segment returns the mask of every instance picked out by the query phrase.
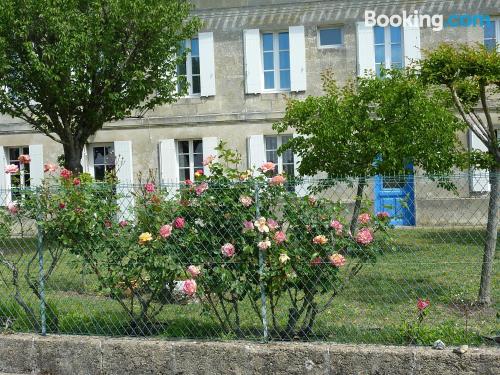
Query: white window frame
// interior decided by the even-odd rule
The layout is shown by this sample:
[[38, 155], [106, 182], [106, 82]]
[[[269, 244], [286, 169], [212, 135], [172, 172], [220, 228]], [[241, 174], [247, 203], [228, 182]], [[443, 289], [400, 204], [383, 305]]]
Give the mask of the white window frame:
[[[186, 80], [188, 87], [187, 94], [183, 97], [188, 98], [197, 98], [201, 97], [201, 69], [200, 46], [200, 41], [198, 36], [192, 38], [185, 41], [185, 50], [189, 50], [186, 55]], [[192, 68], [192, 53], [191, 48], [193, 39], [198, 40], [198, 56], [194, 56], [199, 58], [200, 71], [199, 74], [193, 75]], [[198, 76], [200, 80], [200, 93], [193, 93], [193, 76]]]
[[[265, 135], [264, 138], [264, 146], [265, 156], [266, 162], [269, 162], [267, 155], [268, 150], [269, 151], [277, 151], [283, 144], [283, 139], [284, 137], [288, 137], [293, 140], [293, 135], [291, 134], [283, 134], [281, 135]], [[277, 173], [281, 175], [284, 171], [283, 164], [283, 155], [277, 154], [278, 159], [277, 166]], [[277, 146], [276, 150], [267, 148], [267, 144], [266, 140], [269, 138], [277, 138]], [[285, 164], [291, 165], [294, 170], [296, 159], [296, 158], [292, 151], [292, 156], [293, 158], [292, 163], [287, 163]], [[294, 176], [291, 177], [295, 177], [295, 170], [294, 172]]]
[[[281, 31], [262, 31], [260, 37], [261, 49], [262, 71], [262, 93], [274, 93], [291, 92], [291, 87], [286, 89], [281, 89], [280, 74], [280, 70], [288, 70], [290, 75], [290, 87], [291, 85], [291, 66], [290, 62], [292, 58], [290, 54], [290, 34], [289, 30], [285, 30]], [[273, 69], [275, 80], [274, 78], [275, 87], [271, 89], [265, 89], [265, 73], [272, 70], [265, 70], [264, 55], [265, 54], [264, 47], [264, 43], [263, 39], [265, 34], [273, 34]], [[289, 69], [280, 69], [279, 53], [282, 51], [288, 51], [289, 55]], [[287, 33], [289, 45], [288, 50], [279, 50], [279, 33]]]
[[[490, 21], [494, 22], [495, 28], [495, 36], [496, 40], [497, 50], [500, 51], [500, 17], [490, 17]], [[483, 45], [486, 39], [484, 33], [484, 27], [483, 30]]]
[[[337, 26], [333, 25], [331, 26], [323, 26], [318, 28], [317, 31], [317, 48], [320, 49], [336, 49], [344, 47], [344, 28], [341, 26]], [[340, 30], [341, 38], [341, 44], [321, 45], [321, 39], [320, 32], [324, 30], [329, 30], [332, 29], [338, 29]]]
[[[385, 50], [384, 55], [385, 59], [384, 66], [385, 69], [392, 69], [392, 44], [393, 44], [391, 36], [391, 26], [386, 26], [384, 27], [380, 27], [384, 29], [384, 48]], [[400, 26], [401, 38], [400, 44], [401, 52], [401, 60], [402, 68], [406, 67], [405, 66], [404, 38], [404, 30], [402, 26]], [[382, 44], [378, 43], [377, 45], [375, 38], [375, 30], [373, 39], [375, 56], [376, 58], [376, 47]], [[375, 58], [375, 72], [378, 70], [376, 68], [378, 64]]]
[[[92, 177], [95, 179], [95, 166], [96, 166], [94, 158], [94, 148], [101, 147], [111, 147], [113, 151], [113, 155], [115, 151], [113, 143], [95, 143], [88, 145], [88, 147], [89, 171]], [[97, 164], [98, 166], [102, 165], [106, 166], [110, 165], [114, 165], [112, 164]], [[115, 168], [116, 166], [116, 158], [114, 162]]]
[[[202, 153], [202, 160], [205, 156], [203, 153], [203, 139], [199, 138], [195, 139], [182, 139], [176, 140], [176, 154], [178, 165], [179, 180], [183, 180], [183, 175], [181, 179], [181, 172], [179, 171], [189, 169], [189, 180], [194, 181], [195, 179], [194, 172], [195, 174], [194, 156], [195, 155], [194, 150], [194, 141], [201, 141]], [[181, 155], [189, 155], [189, 167], [181, 167], [180, 158]], [[188, 142], [188, 154], [180, 153], [180, 142]], [[198, 169], [204, 170], [203, 165]], [[198, 154], [200, 153], [195, 153]]]
[[[20, 182], [18, 186], [14, 186], [12, 183], [12, 175], [8, 174], [7, 178], [9, 179], [10, 193], [10, 200], [15, 202], [14, 189], [24, 189], [30, 186], [30, 176], [27, 179], [24, 172], [25, 164], [21, 164], [18, 159], [10, 159], [10, 151], [15, 149], [19, 151], [19, 155], [29, 154], [29, 146], [25, 146], [10, 146], [6, 147], [6, 160], [8, 165], [13, 164], [17, 165], [19, 168], [19, 172], [15, 175], [19, 175], [19, 182]], [[24, 152], [23, 148], [24, 149], [28, 149], [28, 152]], [[29, 171], [28, 174], [30, 175]]]

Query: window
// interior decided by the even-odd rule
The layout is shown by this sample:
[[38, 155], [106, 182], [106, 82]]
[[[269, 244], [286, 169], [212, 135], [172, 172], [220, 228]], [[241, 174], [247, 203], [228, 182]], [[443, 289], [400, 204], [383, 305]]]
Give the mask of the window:
[[11, 199], [14, 201], [20, 198], [21, 192], [22, 189], [30, 186], [30, 163], [24, 164], [20, 163], [19, 158], [22, 155], [29, 155], [29, 146], [21, 146], [19, 147], [10, 147], [7, 149], [8, 155], [8, 164], [13, 164], [18, 166], [19, 172], [14, 174], [10, 174], [10, 183], [12, 190], [12, 195]]
[[484, 43], [487, 49], [494, 50], [497, 46], [500, 41], [500, 19], [492, 19], [489, 21], [485, 22], [484, 27], [483, 25], [484, 31]]
[[281, 32], [279, 33], [263, 33], [262, 38], [263, 64], [264, 70], [264, 89], [271, 91], [281, 90], [285, 91], [291, 89], [290, 72], [289, 32]]
[[96, 181], [103, 181], [108, 173], [115, 169], [115, 160], [114, 149], [113, 145], [109, 144], [110, 145], [96, 145], [92, 146], [92, 156], [91, 165], [92, 163], [94, 177]]
[[279, 136], [265, 136], [266, 162], [272, 162], [276, 164], [276, 169], [274, 173], [284, 173], [289, 179], [294, 177], [295, 171], [294, 156], [292, 150], [286, 150], [282, 155], [278, 155], [277, 151], [280, 146], [288, 142], [292, 137], [292, 135], [283, 135]]
[[[182, 76], [185, 77], [188, 87], [187, 91], [188, 95], [201, 95], [200, 67], [199, 42], [198, 38], [194, 38], [185, 42], [184, 46], [181, 47], [181, 51], [184, 51], [185, 49], [189, 49], [184, 62], [178, 66], [178, 76]], [[179, 91], [181, 91], [181, 87], [179, 87]]]
[[379, 76], [382, 68], [383, 67], [387, 69], [396, 68], [403, 68], [402, 33], [401, 27], [386, 27], [374, 26], [375, 58], [376, 75]]
[[338, 27], [334, 28], [329, 28], [319, 29], [318, 33], [319, 45], [320, 48], [337, 47], [343, 45], [343, 33], [342, 28]]
[[195, 171], [199, 170], [203, 170], [203, 147], [202, 140], [182, 140], [177, 143], [178, 156], [179, 170], [179, 178], [182, 182], [188, 179], [193, 181], [195, 176], [194, 175]]

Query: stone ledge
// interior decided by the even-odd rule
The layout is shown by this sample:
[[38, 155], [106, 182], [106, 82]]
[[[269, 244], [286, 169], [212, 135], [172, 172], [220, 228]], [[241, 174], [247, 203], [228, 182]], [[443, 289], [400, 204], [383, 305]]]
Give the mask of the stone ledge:
[[166, 341], [143, 339], [90, 337], [76, 336], [41, 336], [20, 334], [16, 335], [0, 335], [0, 373], [15, 373], [53, 375], [136, 374], [319, 374], [341, 375], [348, 374], [417, 374], [422, 375], [471, 374], [500, 374], [500, 348], [471, 348], [463, 355], [454, 354], [451, 348], [441, 351], [420, 347], [399, 347], [360, 345], [346, 345], [323, 343], [278, 343], [262, 344], [250, 342]]

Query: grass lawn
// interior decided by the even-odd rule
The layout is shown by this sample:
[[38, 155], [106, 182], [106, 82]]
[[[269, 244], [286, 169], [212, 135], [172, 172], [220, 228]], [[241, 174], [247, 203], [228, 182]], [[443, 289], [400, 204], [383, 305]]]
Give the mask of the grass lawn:
[[[485, 232], [473, 229], [420, 229], [393, 229], [394, 249], [380, 257], [375, 265], [366, 266], [328, 309], [318, 316], [310, 339], [357, 343], [405, 344], [409, 343], [430, 344], [438, 338], [449, 344], [467, 343], [476, 345], [485, 342], [481, 337], [500, 333], [499, 304], [500, 300], [499, 251], [495, 260], [495, 272], [493, 278], [493, 298], [496, 304], [488, 308], [479, 308], [473, 305], [478, 289]], [[47, 301], [58, 315], [59, 333], [110, 335], [125, 335], [128, 321], [119, 304], [99, 293], [96, 282], [92, 275], [84, 275], [75, 259], [66, 254], [47, 285]], [[218, 325], [209, 314], [204, 313], [199, 302], [185, 305], [167, 305], [159, 318], [161, 325], [158, 335], [163, 337], [206, 338], [228, 339], [236, 336], [222, 333]], [[13, 288], [3, 281], [9, 280], [10, 274], [4, 266], [0, 265], [0, 322], [7, 317], [16, 318], [13, 329], [17, 331], [32, 331], [33, 326], [13, 297]], [[251, 309], [249, 303], [244, 303], [241, 310], [242, 326], [248, 338], [261, 339], [261, 324]], [[5, 246], [18, 249], [22, 243], [23, 251], [10, 251], [8, 258], [25, 265], [29, 259], [28, 254], [33, 255], [34, 242], [13, 240], [11, 244], [0, 244], [3, 250]], [[417, 315], [416, 302], [418, 297], [430, 299], [431, 303], [428, 313], [420, 327], [411, 329], [403, 322], [416, 322]], [[277, 320], [282, 324], [286, 322], [289, 304], [285, 301], [278, 306]], [[25, 295], [33, 309], [38, 310], [38, 302], [25, 287]]]

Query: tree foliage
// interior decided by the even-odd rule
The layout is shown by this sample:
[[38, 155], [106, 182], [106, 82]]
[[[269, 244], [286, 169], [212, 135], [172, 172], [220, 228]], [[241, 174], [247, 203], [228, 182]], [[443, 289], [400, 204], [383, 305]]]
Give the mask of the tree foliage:
[[3, 0], [0, 16], [0, 86], [4, 87], [0, 92], [0, 112], [19, 118], [63, 145], [66, 158], [66, 166], [73, 170], [81, 170], [80, 161], [82, 148], [89, 136], [101, 129], [104, 123], [125, 118], [134, 114], [138, 116], [158, 105], [175, 101], [178, 96], [175, 79], [177, 64], [185, 57], [177, 52], [181, 41], [191, 37], [199, 27], [199, 19], [188, 17], [192, 7], [187, 0], [22, 0]]

